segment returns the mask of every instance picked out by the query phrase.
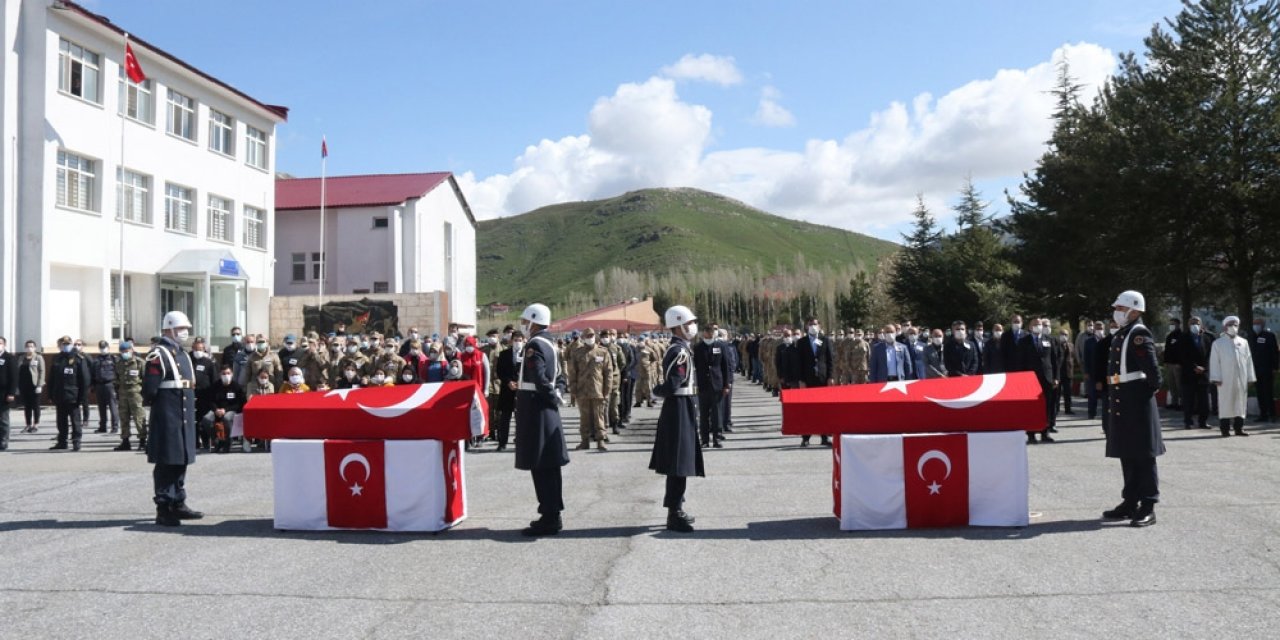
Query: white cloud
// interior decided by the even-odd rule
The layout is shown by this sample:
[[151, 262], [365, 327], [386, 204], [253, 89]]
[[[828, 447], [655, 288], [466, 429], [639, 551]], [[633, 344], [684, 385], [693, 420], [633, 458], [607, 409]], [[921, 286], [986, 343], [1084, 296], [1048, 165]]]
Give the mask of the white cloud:
[[795, 118], [793, 114], [779, 103], [782, 94], [775, 88], [771, 86], [765, 86], [762, 90], [757, 110], [752, 119], [753, 123], [763, 126], [774, 127], [791, 127], [795, 125]]
[[742, 82], [742, 75], [737, 67], [733, 57], [708, 54], [695, 55], [687, 54], [674, 64], [664, 67], [661, 71], [662, 76], [677, 80], [685, 80], [707, 82], [725, 86], [732, 86]]
[[[978, 182], [1015, 179], [1035, 165], [1052, 130], [1056, 62], [1067, 56], [1074, 79], [1085, 86], [1081, 98], [1087, 102], [1111, 73], [1117, 63], [1110, 50], [1086, 43], [1060, 46], [1047, 61], [1026, 69], [999, 70], [988, 79], [974, 80], [935, 97], [927, 92], [872, 113], [866, 125], [838, 138], [808, 140], [799, 152], [752, 147], [707, 152], [713, 115], [706, 107], [682, 102], [671, 79], [658, 77], [621, 85], [613, 96], [599, 99], [589, 114], [589, 133], [530, 146], [516, 160], [512, 173], [479, 179], [467, 173], [459, 179], [473, 208], [481, 218], [507, 215], [558, 202], [605, 197], [642, 187], [691, 186], [718, 192], [780, 215], [891, 237], [895, 228], [909, 218], [917, 193], [924, 193], [930, 207], [944, 218], [966, 174]], [[986, 193], [987, 200], [999, 200], [999, 193]]]

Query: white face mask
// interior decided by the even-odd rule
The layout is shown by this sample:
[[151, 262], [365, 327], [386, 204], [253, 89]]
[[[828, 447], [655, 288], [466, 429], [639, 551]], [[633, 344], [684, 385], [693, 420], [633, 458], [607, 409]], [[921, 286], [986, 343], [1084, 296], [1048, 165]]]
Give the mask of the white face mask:
[[818, 336], [820, 332], [820, 325], [809, 325], [807, 331], [809, 336], [814, 337]]
[[992, 334], [993, 338], [999, 340], [1003, 334], [1003, 331], [993, 331]]
[[793, 344], [793, 339], [789, 336], [783, 339], [784, 344], [789, 345]]
[[406, 373], [402, 375], [402, 377], [403, 381], [408, 382], [412, 382], [415, 376], [411, 373]]
[[354, 354], [358, 352], [358, 347], [355, 345], [349, 345], [347, 348], [347, 352], [350, 354]]
[[219, 377], [221, 378], [221, 380], [224, 385], [228, 385], [231, 383], [232, 377], [233, 376], [227, 375], [223, 375]]
[[691, 323], [684, 326], [684, 336], [686, 340], [692, 340], [698, 333], [698, 328], [696, 323]]
[[1012, 330], [1016, 332], [1021, 330], [1023, 324], [1019, 323], [1011, 323], [1011, 326]]
[[609, 337], [605, 337], [600, 340], [601, 344], [607, 346], [611, 344], [613, 339]]
[[595, 344], [595, 338], [583, 338], [582, 343], [588, 347], [593, 347]]
[[1117, 333], [1118, 329], [1118, 327], [1109, 327], [1108, 330], [1109, 335], [1113, 335]]
[[715, 341], [714, 338], [704, 337], [703, 336], [702, 341], [702, 342], [707, 345], [711, 345]]
[[531, 335], [531, 323], [523, 321], [520, 323], [521, 331], [524, 335]]
[[375, 384], [383, 384], [385, 381], [385, 376], [381, 374], [375, 374], [372, 379]]
[[967, 332], [966, 330], [957, 330], [953, 332], [953, 336], [958, 340], [962, 341], [966, 338]]
[[466, 353], [470, 354], [475, 352], [475, 347], [471, 346], [468, 346], [465, 349]]
[[944, 340], [941, 336], [931, 338], [931, 341], [934, 346], [941, 346]]
[[1191, 334], [1195, 335], [1199, 335], [1201, 331], [1201, 326], [1197, 324], [1192, 324], [1194, 325], [1190, 325], [1190, 330]]
[[356, 376], [356, 372], [353, 370], [348, 370], [344, 372], [345, 379], [349, 380], [353, 380]]
[[1238, 334], [1238, 330], [1240, 328], [1236, 325], [1230, 325], [1225, 328], [1225, 332], [1230, 336], [1235, 338]]
[[1174, 332], [1178, 330], [1180, 326], [1172, 324], [1168, 326], [1168, 331], [1170, 332]]
[[290, 375], [289, 378], [290, 383], [294, 385], [301, 385], [303, 382], [303, 376], [299, 375]]
[[270, 378], [259, 378], [258, 382], [260, 386], [264, 387], [269, 386], [270, 382]]
[[206, 354], [203, 350], [193, 350], [192, 357], [198, 359], [204, 358]]
[[1128, 312], [1119, 310], [1113, 311], [1113, 318], [1118, 325], [1123, 326], [1128, 324]]
[[177, 341], [182, 342], [187, 340], [190, 334], [189, 330], [185, 329], [179, 329], [175, 331], [175, 337]]
[[1033, 325], [1031, 328], [1031, 332], [1035, 335], [1040, 335], [1042, 331], [1042, 329], [1040, 325]]

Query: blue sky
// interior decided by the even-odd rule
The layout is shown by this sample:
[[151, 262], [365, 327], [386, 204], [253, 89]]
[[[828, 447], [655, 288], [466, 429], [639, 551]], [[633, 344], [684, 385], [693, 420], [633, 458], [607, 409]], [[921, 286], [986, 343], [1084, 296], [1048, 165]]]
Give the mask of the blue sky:
[[1022, 171], [1031, 169], [1048, 132], [1046, 90], [1055, 60], [1066, 54], [1080, 80], [1095, 88], [1112, 70], [1116, 53], [1139, 50], [1153, 23], [1178, 12], [1178, 0], [811, 2], [511, 2], [94, 0], [85, 4], [126, 29], [263, 101], [291, 107], [290, 121], [278, 129], [277, 170], [301, 176], [319, 175], [319, 136], [329, 138], [329, 174], [450, 170], [459, 175], [468, 199], [480, 217], [508, 215], [553, 202], [602, 197], [645, 186], [695, 186], [725, 193], [771, 212], [896, 239], [919, 192], [941, 218], [966, 175], [972, 175], [997, 212], [1005, 208], [1000, 190], [1017, 184]]

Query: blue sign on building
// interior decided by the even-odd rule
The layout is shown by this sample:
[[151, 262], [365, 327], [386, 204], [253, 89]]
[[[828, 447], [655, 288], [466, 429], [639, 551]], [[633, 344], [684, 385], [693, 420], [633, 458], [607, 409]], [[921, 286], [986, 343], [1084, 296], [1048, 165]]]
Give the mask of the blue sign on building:
[[240, 276], [240, 271], [239, 264], [235, 259], [225, 258], [219, 260], [219, 275], [228, 276]]

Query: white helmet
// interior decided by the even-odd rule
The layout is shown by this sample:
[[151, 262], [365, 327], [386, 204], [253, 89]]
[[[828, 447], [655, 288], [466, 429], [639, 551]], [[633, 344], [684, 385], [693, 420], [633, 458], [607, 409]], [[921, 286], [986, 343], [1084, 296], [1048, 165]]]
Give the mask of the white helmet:
[[697, 318], [690, 309], [681, 305], [677, 305], [668, 309], [665, 313], [665, 325], [667, 329], [679, 327]]
[[186, 328], [190, 329], [192, 326], [188, 318], [183, 312], [174, 310], [167, 313], [163, 318], [162, 325], [162, 330], [175, 330], [181, 328]]
[[1141, 293], [1131, 290], [1121, 292], [1112, 306], [1122, 306], [1134, 310], [1145, 312], [1145, 298]]
[[550, 326], [551, 322], [551, 314], [549, 308], [545, 305], [538, 303], [528, 305], [521, 315], [521, 319], [526, 320], [534, 324], [545, 326]]

